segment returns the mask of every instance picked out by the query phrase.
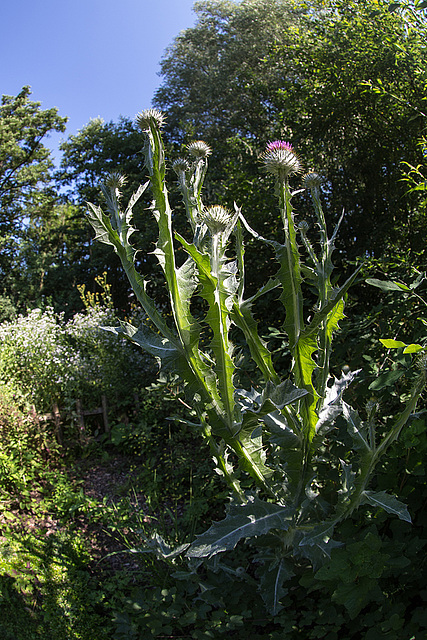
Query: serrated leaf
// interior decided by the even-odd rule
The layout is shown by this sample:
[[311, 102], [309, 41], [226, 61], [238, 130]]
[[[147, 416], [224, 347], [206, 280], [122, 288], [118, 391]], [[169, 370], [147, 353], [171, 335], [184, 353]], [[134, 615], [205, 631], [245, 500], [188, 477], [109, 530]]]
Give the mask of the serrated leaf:
[[318, 570], [325, 562], [331, 558], [332, 550], [342, 546], [342, 543], [331, 539], [336, 525], [336, 521], [324, 523], [313, 528], [312, 531], [303, 536], [298, 546], [298, 553], [311, 561], [314, 570]]
[[336, 523], [335, 521], [331, 522], [327, 522], [313, 528], [309, 533], [305, 534], [299, 543], [300, 547], [316, 545], [322, 542], [326, 542], [332, 537]]
[[242, 303], [236, 301], [231, 309], [230, 317], [232, 321], [243, 333], [251, 353], [252, 357], [262, 373], [266, 380], [278, 380], [278, 376], [274, 369], [270, 353], [266, 344], [260, 337], [258, 333], [258, 325], [251, 312], [251, 306], [246, 301]]
[[361, 504], [370, 504], [373, 506], [382, 508], [387, 512], [398, 516], [402, 520], [411, 523], [412, 521], [406, 505], [398, 500], [395, 496], [388, 494], [384, 491], [379, 492], [367, 491], [363, 491]]
[[200, 295], [209, 303], [209, 309], [206, 315], [206, 320], [213, 332], [211, 347], [214, 354], [216, 363], [215, 370], [217, 374], [219, 391], [231, 432], [234, 412], [234, 390], [233, 377], [235, 370], [234, 363], [231, 356], [232, 352], [232, 346], [229, 340], [229, 328], [230, 324], [229, 313], [238, 284], [235, 275], [235, 263], [223, 264], [217, 279], [212, 273], [210, 256], [199, 251], [195, 245], [187, 243], [181, 235], [175, 234], [177, 238], [196, 264], [199, 282], [201, 286]]
[[260, 585], [259, 589], [267, 609], [271, 615], [275, 616], [283, 607], [280, 603], [280, 599], [286, 595], [288, 590], [283, 587], [284, 582], [288, 580], [295, 575], [284, 558], [270, 562], [265, 562], [262, 567], [258, 572], [260, 575]]
[[265, 415], [262, 419], [271, 435], [269, 439], [271, 443], [280, 447], [284, 452], [290, 448], [300, 447], [302, 443], [301, 437], [290, 428], [285, 416], [282, 415], [278, 410]]
[[120, 327], [103, 327], [103, 329], [124, 337], [136, 344], [159, 360], [162, 365], [167, 368], [171, 367], [174, 361], [182, 357], [182, 352], [178, 349], [176, 345], [166, 338], [156, 333], [144, 324], [137, 328], [127, 322], [123, 322]]
[[342, 405], [343, 415], [347, 423], [347, 429], [355, 444], [355, 448], [364, 450], [371, 451], [367, 436], [368, 431], [367, 426], [362, 421], [357, 411], [355, 410], [343, 401]]
[[265, 535], [271, 529], [288, 530], [293, 510], [276, 504], [265, 502], [255, 497], [246, 503], [234, 509], [232, 515], [228, 515], [224, 520], [214, 523], [204, 534], [198, 535], [186, 553], [187, 557], [211, 557], [218, 553], [233, 549], [242, 538]]
[[355, 486], [356, 473], [352, 471], [352, 465], [340, 460], [342, 471], [340, 478], [341, 482], [342, 489], [340, 489], [338, 493], [341, 495], [341, 499], [345, 499], [349, 497], [353, 493]]
[[342, 412], [342, 397], [344, 392], [361, 370], [360, 368], [359, 370], [351, 371], [347, 373], [342, 372], [341, 378], [338, 379], [333, 376], [333, 383], [331, 386], [327, 386], [324, 400], [318, 415], [319, 419], [316, 425], [316, 433], [322, 432], [322, 433], [326, 432], [331, 425], [333, 425], [336, 419]]
[[185, 543], [175, 547], [170, 546], [159, 534], [155, 533], [152, 538], [147, 540], [145, 547], [133, 551], [139, 553], [151, 552], [155, 553], [160, 558], [167, 560], [172, 560], [183, 553], [189, 546], [189, 544]]
[[116, 246], [119, 241], [118, 233], [112, 228], [109, 218], [98, 205], [97, 207], [91, 203], [87, 203], [89, 208], [87, 212], [89, 221], [95, 232], [95, 239], [105, 244], [112, 246], [117, 250]]

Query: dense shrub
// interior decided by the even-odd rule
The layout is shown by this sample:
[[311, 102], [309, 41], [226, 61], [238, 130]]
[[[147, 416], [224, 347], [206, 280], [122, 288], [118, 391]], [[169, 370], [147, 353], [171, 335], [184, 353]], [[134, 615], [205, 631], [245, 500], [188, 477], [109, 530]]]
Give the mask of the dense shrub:
[[103, 393], [111, 397], [114, 388], [113, 402], [132, 394], [139, 384], [149, 381], [150, 361], [146, 356], [135, 351], [131, 345], [110, 332], [102, 330], [102, 326], [114, 325], [117, 321], [110, 309], [98, 306], [76, 314], [66, 323], [63, 314], [56, 314], [51, 307], [45, 310], [35, 309], [24, 315], [0, 325], [0, 375], [3, 383], [22, 394], [41, 411], [50, 411], [53, 401], [67, 407], [76, 398], [82, 399], [86, 406], [98, 405], [100, 397]]

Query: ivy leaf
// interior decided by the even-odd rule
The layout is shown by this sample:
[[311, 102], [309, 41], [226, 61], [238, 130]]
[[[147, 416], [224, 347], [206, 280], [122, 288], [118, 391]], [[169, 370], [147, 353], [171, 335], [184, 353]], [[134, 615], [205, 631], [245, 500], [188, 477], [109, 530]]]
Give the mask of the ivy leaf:
[[412, 521], [406, 505], [398, 500], [395, 496], [388, 494], [384, 491], [379, 492], [363, 491], [361, 504], [370, 504], [373, 506], [382, 508], [387, 512], [398, 516], [401, 520], [412, 523]]

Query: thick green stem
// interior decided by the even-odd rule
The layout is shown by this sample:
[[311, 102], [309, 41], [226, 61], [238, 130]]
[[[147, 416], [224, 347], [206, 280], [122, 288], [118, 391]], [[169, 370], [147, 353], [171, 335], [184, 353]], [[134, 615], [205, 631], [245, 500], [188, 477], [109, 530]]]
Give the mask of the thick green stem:
[[356, 482], [356, 489], [346, 507], [341, 519], [349, 516], [358, 507], [377, 464], [381, 458], [387, 451], [392, 442], [398, 438], [402, 429], [407, 423], [409, 418], [415, 410], [419, 398], [426, 384], [426, 373], [424, 370], [418, 377], [410, 397], [404, 409], [389, 432], [383, 438], [379, 445], [364, 454], [364, 458], [360, 472]]

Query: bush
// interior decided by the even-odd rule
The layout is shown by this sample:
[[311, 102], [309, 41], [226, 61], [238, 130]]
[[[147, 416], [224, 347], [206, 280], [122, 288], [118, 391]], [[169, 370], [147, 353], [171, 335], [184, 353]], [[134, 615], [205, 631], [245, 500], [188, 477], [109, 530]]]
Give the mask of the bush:
[[131, 345], [110, 332], [102, 330], [101, 327], [118, 323], [113, 311], [104, 307], [96, 306], [74, 316], [66, 323], [63, 314], [56, 314], [51, 307], [45, 310], [35, 309], [24, 315], [0, 325], [0, 375], [3, 383], [14, 391], [22, 394], [42, 412], [50, 410], [54, 401], [63, 406], [70, 406], [73, 400], [80, 397], [85, 406], [98, 405], [102, 393], [110, 397], [114, 388], [113, 401], [123, 400], [124, 396], [129, 397], [141, 382], [149, 376], [151, 362], [148, 357], [135, 351]]

